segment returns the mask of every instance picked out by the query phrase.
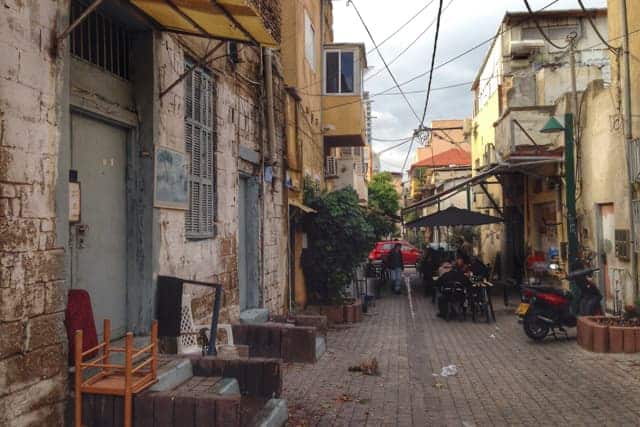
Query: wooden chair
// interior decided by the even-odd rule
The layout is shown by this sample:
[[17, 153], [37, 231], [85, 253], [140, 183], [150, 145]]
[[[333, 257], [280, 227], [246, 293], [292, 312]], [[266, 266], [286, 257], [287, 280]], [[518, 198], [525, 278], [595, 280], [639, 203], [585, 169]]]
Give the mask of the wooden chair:
[[[110, 342], [110, 319], [104, 319], [104, 337], [102, 342], [94, 347], [83, 351], [82, 345], [83, 339], [83, 331], [78, 329], [75, 333], [75, 426], [82, 427], [82, 393], [122, 396], [124, 400], [124, 427], [130, 427], [132, 422], [132, 396], [142, 391], [157, 381], [157, 356], [158, 348], [157, 343], [158, 327], [156, 319], [152, 323], [150, 344], [141, 348], [134, 348], [134, 338], [131, 332], [127, 333], [125, 339], [125, 347], [111, 347]], [[115, 352], [124, 353], [124, 365], [110, 363], [110, 355]], [[84, 380], [82, 373], [88, 369], [95, 369], [98, 371]], [[100, 355], [89, 361], [82, 360], [87, 356], [100, 350]], [[139, 358], [144, 354], [149, 354], [146, 358]]]

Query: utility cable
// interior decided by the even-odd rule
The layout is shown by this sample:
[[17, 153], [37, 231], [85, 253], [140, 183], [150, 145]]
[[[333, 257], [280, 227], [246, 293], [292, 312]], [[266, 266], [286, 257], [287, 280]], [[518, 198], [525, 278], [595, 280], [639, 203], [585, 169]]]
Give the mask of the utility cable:
[[402, 142], [386, 148], [380, 151], [374, 154], [381, 155], [387, 152], [395, 149], [411, 141], [412, 139], [413, 138], [408, 138]]
[[544, 39], [550, 44], [557, 49], [561, 50], [565, 50], [570, 46], [572, 42], [569, 42], [566, 46], [561, 46], [555, 43], [548, 37], [539, 23], [537, 18], [530, 6], [528, 0], [523, 0], [524, 3], [536, 27]]
[[[379, 47], [380, 47], [385, 43], [392, 38], [408, 25], [414, 20], [434, 2], [436, 0], [431, 0], [408, 20], [403, 24], [395, 31], [381, 42], [378, 46]], [[376, 50], [373, 48], [369, 50], [368, 49], [367, 54], [368, 54]]]
[[586, 14], [586, 16], [591, 26], [598, 37], [602, 42], [612, 53], [617, 54], [618, 50], [610, 45], [607, 40], [605, 40], [595, 24], [592, 18], [589, 14], [582, 0], [577, 0], [579, 4], [582, 9]]
[[434, 66], [435, 66], [435, 61], [440, 28], [441, 19], [443, 4], [443, 0], [439, 0], [439, 7], [436, 28], [436, 32], [434, 38], [434, 44], [432, 52], [431, 65], [431, 70], [429, 75], [425, 105], [420, 123], [420, 127], [422, 127], [424, 123], [429, 103], [432, 83]]
[[354, 8], [371, 41], [374, 45], [377, 52], [380, 58], [383, 62], [389, 74], [398, 90], [402, 95], [409, 108], [417, 120], [420, 121], [419, 117], [417, 113], [409, 101], [406, 95], [405, 95], [396, 78], [390, 69], [380, 50], [373, 37], [368, 27], [362, 17], [358, 9], [353, 0], [348, 0], [347, 5], [351, 4]]
[[[426, 34], [431, 27], [436, 23], [437, 19], [434, 19], [420, 34], [401, 51], [393, 58], [389, 61], [389, 65], [394, 63], [401, 57]], [[372, 74], [365, 78], [365, 82], [366, 82], [378, 76], [384, 69], [380, 69]], [[443, 10], [443, 13], [449, 7], [454, 0], [450, 0]]]

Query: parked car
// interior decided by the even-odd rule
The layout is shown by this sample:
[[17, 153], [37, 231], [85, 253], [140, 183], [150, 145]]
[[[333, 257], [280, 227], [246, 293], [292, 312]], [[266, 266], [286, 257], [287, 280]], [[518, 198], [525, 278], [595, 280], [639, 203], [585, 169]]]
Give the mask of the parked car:
[[422, 256], [422, 252], [407, 242], [403, 241], [381, 241], [376, 243], [373, 249], [368, 256], [369, 261], [373, 263], [378, 263], [382, 262], [392, 249], [395, 244], [399, 243], [402, 245], [401, 249], [404, 265], [416, 265], [419, 260]]

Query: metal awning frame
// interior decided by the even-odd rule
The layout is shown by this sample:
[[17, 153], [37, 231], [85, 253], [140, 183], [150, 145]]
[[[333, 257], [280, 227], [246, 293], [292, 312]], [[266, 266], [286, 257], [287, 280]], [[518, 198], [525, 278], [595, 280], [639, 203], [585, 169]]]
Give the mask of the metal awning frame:
[[[203, 66], [215, 59], [210, 57], [224, 45], [226, 41], [234, 41], [240, 43], [246, 43], [255, 46], [260, 46], [259, 42], [241, 25], [225, 7], [215, 0], [211, 0], [212, 5], [220, 9], [227, 19], [251, 41], [249, 42], [238, 40], [225, 38], [213, 35], [206, 30], [176, 5], [173, 0], [163, 0], [168, 6], [188, 22], [200, 31], [200, 33], [187, 32], [169, 28], [160, 24], [147, 14], [141, 11], [140, 12], [160, 31], [189, 36], [200, 37], [222, 41], [198, 59], [195, 64], [191, 66], [174, 81], [159, 93], [159, 98], [161, 99], [188, 76], [198, 67]], [[95, 0], [89, 7], [58, 36], [58, 40], [63, 40], [93, 12], [97, 9], [104, 0]], [[135, 5], [130, 4], [134, 9], [139, 10]]]
[[520, 167], [533, 166], [556, 163], [562, 163], [564, 159], [557, 157], [541, 157], [528, 161], [517, 163], [502, 163], [476, 175], [446, 190], [428, 197], [405, 208], [402, 211], [403, 216], [408, 212], [424, 207], [431, 206], [449, 198], [462, 191], [465, 191], [466, 187], [480, 185], [482, 190], [489, 196], [490, 201], [495, 209], [502, 215], [502, 210], [495, 201], [488, 193], [486, 186], [486, 180], [494, 175], [497, 178], [500, 174], [517, 171]]

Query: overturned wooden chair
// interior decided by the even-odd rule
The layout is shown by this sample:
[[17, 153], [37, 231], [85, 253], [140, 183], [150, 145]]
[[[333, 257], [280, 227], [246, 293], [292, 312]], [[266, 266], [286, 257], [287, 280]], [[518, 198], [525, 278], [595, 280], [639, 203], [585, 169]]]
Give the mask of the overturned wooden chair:
[[[82, 427], [82, 393], [122, 396], [124, 400], [124, 427], [130, 427], [132, 423], [132, 396], [142, 391], [157, 381], [157, 356], [158, 348], [157, 344], [158, 326], [156, 320], [152, 322], [150, 344], [140, 348], [134, 348], [134, 338], [131, 332], [126, 333], [124, 348], [110, 346], [110, 320], [104, 319], [104, 340], [95, 347], [82, 351], [83, 331], [78, 329], [75, 333], [75, 347], [74, 351], [75, 371], [75, 411], [74, 418], [76, 427]], [[124, 353], [124, 364], [110, 363], [110, 355], [116, 352]], [[97, 352], [99, 356], [87, 361], [82, 360], [86, 357]], [[83, 378], [83, 373], [88, 370], [95, 370], [95, 373], [90, 374], [87, 378]], [[149, 356], [141, 358], [144, 354]]]

